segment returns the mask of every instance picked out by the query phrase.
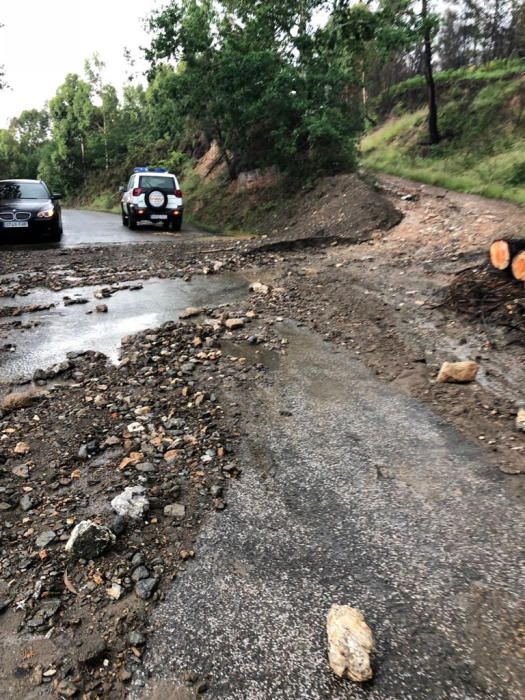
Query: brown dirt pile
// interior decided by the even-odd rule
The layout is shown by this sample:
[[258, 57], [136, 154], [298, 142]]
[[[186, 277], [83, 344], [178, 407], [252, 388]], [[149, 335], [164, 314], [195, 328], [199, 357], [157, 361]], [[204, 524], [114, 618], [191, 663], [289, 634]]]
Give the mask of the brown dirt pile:
[[401, 221], [402, 215], [388, 199], [356, 174], [345, 174], [319, 179], [315, 185], [303, 189], [293, 198], [262, 221], [259, 226], [260, 230], [272, 231], [272, 243], [305, 242], [311, 243], [321, 240], [344, 240], [357, 243], [369, 240], [373, 232], [379, 230], [389, 230]]

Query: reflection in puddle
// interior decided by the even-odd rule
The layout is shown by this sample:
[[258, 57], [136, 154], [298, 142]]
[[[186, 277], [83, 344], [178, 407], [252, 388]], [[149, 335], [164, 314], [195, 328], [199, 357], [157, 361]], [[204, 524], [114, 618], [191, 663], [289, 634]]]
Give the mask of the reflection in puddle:
[[[16, 344], [16, 352], [3, 354], [0, 358], [0, 382], [4, 383], [21, 378], [30, 377], [37, 368], [45, 368], [64, 359], [67, 352], [77, 352], [91, 350], [103, 352], [115, 363], [118, 359], [121, 338], [176, 319], [187, 306], [215, 306], [240, 300], [247, 294], [248, 284], [241, 275], [223, 274], [218, 276], [196, 277], [190, 283], [177, 279], [151, 279], [143, 282], [143, 288], [137, 291], [122, 290], [103, 300], [108, 308], [108, 313], [97, 313], [94, 307], [102, 302], [94, 297], [94, 292], [100, 287], [81, 287], [53, 292], [46, 289], [38, 289], [23, 298], [23, 306], [36, 304], [55, 303], [56, 307], [47, 311], [25, 314], [21, 318], [40, 322], [38, 326], [27, 330], [22, 333], [11, 331], [5, 340]], [[63, 306], [64, 296], [87, 298], [89, 302], [82, 305]], [[13, 299], [0, 299], [0, 305], [13, 305]]]

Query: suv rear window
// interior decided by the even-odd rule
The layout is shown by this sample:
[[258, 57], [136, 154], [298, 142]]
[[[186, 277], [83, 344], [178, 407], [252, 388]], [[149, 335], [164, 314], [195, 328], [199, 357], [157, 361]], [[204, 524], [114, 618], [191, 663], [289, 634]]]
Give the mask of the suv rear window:
[[143, 175], [140, 177], [140, 181], [139, 185], [141, 189], [158, 189], [162, 190], [165, 189], [172, 190], [176, 189], [174, 177], [167, 177], [151, 175]]

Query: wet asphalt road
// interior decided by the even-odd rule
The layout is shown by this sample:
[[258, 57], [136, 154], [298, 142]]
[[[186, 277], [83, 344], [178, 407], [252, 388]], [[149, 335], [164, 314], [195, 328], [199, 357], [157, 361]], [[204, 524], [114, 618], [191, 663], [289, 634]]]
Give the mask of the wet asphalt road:
[[[174, 240], [174, 236], [162, 231], [162, 227], [145, 224], [140, 224], [136, 231], [131, 231], [122, 225], [121, 217], [115, 214], [80, 210], [65, 210], [63, 212], [63, 225], [64, 233], [60, 243], [42, 243], [34, 242], [21, 244], [33, 248], [62, 248], [83, 247], [95, 245], [127, 245], [148, 242]], [[191, 232], [190, 227], [183, 225], [183, 235]], [[11, 240], [2, 244], [10, 248], [15, 245]]]
[[[501, 474], [472, 441], [468, 442], [417, 401], [400, 394], [371, 375], [364, 365], [304, 330], [285, 324], [281, 331], [290, 340], [289, 353], [273, 373], [273, 383], [237, 399], [246, 422], [242, 450], [243, 478], [231, 485], [225, 513], [211, 515], [196, 545], [196, 556], [153, 617], [154, 630], [145, 660], [147, 674], [135, 684], [133, 697], [142, 699], [194, 697], [188, 690], [177, 691], [177, 674], [191, 672], [209, 680], [207, 697], [237, 700], [306, 700], [356, 698], [380, 700], [518, 699], [525, 681], [518, 640], [524, 624], [523, 587], [520, 566], [524, 530], [521, 511], [512, 493], [512, 478]], [[325, 616], [333, 602], [350, 604], [362, 610], [376, 637], [375, 679], [363, 686], [337, 680], [327, 666]]]

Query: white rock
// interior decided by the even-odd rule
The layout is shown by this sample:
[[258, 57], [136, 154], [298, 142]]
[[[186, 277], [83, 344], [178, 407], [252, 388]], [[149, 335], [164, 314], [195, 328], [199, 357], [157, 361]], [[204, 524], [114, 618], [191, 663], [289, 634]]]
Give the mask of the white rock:
[[518, 412], [516, 419], [516, 427], [520, 430], [524, 432], [525, 432], [525, 408], [520, 408], [519, 407]]
[[461, 362], [444, 362], [442, 365], [436, 380], [439, 383], [466, 383], [474, 381], [480, 366], [475, 361], [463, 361]]
[[255, 282], [250, 285], [249, 290], [255, 293], [260, 294], [266, 295], [270, 292], [270, 287], [267, 285], [263, 284], [259, 282]]
[[225, 325], [227, 329], [232, 330], [239, 329], [243, 327], [244, 325], [244, 320], [241, 318], [234, 318], [230, 319], [226, 319], [224, 322], [224, 326]]
[[127, 426], [127, 430], [130, 434], [134, 434], [142, 432], [146, 429], [144, 427], [141, 423], [137, 422], [133, 422]]
[[90, 560], [99, 556], [111, 546], [116, 541], [116, 537], [108, 527], [87, 520], [79, 522], [72, 531], [68, 541], [65, 546], [65, 550], [81, 558]]
[[171, 504], [164, 507], [164, 515], [168, 517], [173, 517], [180, 520], [184, 519], [185, 515], [185, 505], [176, 503], [175, 504]]
[[122, 588], [121, 584], [113, 583], [110, 588], [106, 589], [107, 596], [115, 600], [119, 600], [122, 594]]
[[111, 500], [111, 506], [116, 513], [122, 516], [127, 516], [133, 519], [141, 519], [149, 509], [149, 502], [145, 494], [145, 489], [141, 486], [134, 486], [132, 487], [126, 487], [123, 492]]
[[360, 611], [347, 605], [341, 605], [333, 604], [329, 611], [327, 618], [328, 652], [330, 667], [340, 678], [347, 678], [353, 681], [362, 682], [372, 679], [371, 657], [374, 647], [373, 636]]

